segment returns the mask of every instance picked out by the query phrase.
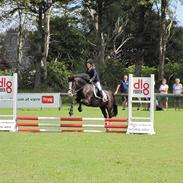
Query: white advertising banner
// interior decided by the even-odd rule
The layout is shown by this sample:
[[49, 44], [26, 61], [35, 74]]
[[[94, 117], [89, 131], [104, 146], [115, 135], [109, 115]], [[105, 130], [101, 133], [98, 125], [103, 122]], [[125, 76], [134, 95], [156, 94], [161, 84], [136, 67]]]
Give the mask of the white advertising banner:
[[[18, 93], [17, 96], [17, 107], [20, 108], [59, 108], [60, 106], [61, 99], [60, 98], [60, 93]], [[12, 107], [12, 103], [9, 101], [1, 101], [0, 109], [1, 108], [10, 108]]]
[[145, 123], [141, 122], [131, 122], [128, 126], [128, 132], [133, 133], [141, 133], [154, 134], [154, 130], [153, 125], [151, 122], [143, 122]]

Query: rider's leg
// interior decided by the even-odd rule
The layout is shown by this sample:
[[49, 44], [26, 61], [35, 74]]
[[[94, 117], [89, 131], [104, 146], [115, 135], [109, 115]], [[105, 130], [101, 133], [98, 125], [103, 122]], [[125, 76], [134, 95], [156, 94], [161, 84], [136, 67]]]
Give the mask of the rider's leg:
[[99, 90], [99, 92], [102, 97], [102, 99], [104, 102], [108, 100], [107, 99], [105, 95], [104, 97], [104, 93], [103, 93], [101, 85], [99, 81], [95, 83], [96, 86]]

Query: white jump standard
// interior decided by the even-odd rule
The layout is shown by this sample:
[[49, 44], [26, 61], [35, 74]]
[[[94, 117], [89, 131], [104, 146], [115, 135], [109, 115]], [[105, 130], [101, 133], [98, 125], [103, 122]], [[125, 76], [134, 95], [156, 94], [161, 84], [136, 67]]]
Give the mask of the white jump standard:
[[[154, 79], [154, 75], [151, 75], [151, 77], [133, 77], [133, 75], [131, 73], [129, 76], [129, 86], [128, 105], [128, 125], [127, 134], [134, 133], [139, 133], [152, 134], [150, 135], [155, 134], [154, 127], [154, 83], [155, 85]], [[149, 110], [150, 114], [149, 117], [134, 117], [132, 113], [132, 109], [133, 103], [140, 103], [140, 102], [151, 105]], [[136, 98], [140, 99], [140, 101], [138, 100], [133, 99]]]

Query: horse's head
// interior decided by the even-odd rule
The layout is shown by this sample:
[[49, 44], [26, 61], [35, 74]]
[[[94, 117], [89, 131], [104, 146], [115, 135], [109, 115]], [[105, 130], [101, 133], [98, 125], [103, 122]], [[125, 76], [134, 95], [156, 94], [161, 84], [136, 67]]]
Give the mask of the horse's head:
[[68, 94], [69, 96], [73, 96], [74, 95], [84, 87], [84, 85], [88, 83], [89, 81], [89, 76], [86, 74], [82, 74], [78, 75], [75, 75], [68, 78], [69, 87]]

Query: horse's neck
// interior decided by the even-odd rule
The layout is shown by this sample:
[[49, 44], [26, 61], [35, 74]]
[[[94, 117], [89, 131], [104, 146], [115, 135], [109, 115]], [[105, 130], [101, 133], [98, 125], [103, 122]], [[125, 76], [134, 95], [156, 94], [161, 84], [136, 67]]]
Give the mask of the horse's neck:
[[78, 89], [83, 88], [85, 85], [90, 84], [88, 82], [82, 79], [78, 79], [77, 84], [76, 85]]

